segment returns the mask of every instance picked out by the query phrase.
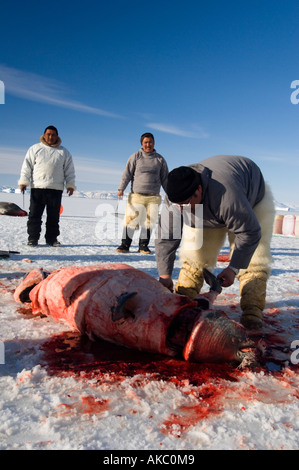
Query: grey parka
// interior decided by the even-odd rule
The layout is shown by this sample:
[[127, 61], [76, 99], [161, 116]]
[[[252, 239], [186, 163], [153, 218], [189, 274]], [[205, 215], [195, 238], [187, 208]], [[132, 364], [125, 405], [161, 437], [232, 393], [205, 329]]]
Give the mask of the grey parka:
[[[208, 158], [196, 164], [188, 165], [200, 173], [202, 181], [203, 192], [202, 203], [202, 227], [217, 228], [225, 227], [235, 234], [235, 246], [230, 264], [236, 268], [245, 269], [248, 265], [261, 237], [261, 228], [253, 210], [256, 204], [261, 201], [265, 193], [265, 184], [263, 176], [258, 166], [249, 158], [238, 156], [219, 155]], [[162, 209], [156, 237], [156, 258], [159, 275], [172, 274], [176, 252], [181, 240], [173, 237], [172, 227], [177, 224], [182, 225], [181, 220], [182, 215], [180, 209], [169, 201], [166, 196]], [[168, 233], [169, 237], [164, 237], [162, 233]]]

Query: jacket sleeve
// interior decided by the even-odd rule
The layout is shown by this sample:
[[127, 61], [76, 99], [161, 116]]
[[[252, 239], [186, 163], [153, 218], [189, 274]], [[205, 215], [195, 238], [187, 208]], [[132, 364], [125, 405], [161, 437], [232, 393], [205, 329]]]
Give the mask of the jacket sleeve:
[[31, 146], [27, 152], [21, 168], [20, 177], [18, 181], [18, 185], [22, 185], [29, 186], [31, 182], [32, 178], [33, 171], [34, 165], [35, 154], [34, 150], [34, 146]]
[[165, 159], [163, 157], [163, 162], [161, 170], [161, 183], [162, 187], [166, 193], [167, 184], [168, 174], [168, 172], [169, 172], [167, 163]]
[[223, 217], [225, 224], [229, 231], [233, 232], [235, 236], [234, 244], [234, 248], [230, 262], [231, 265], [239, 269], [247, 269], [253, 254], [261, 238], [261, 228], [256, 216], [251, 206], [246, 198], [241, 196], [241, 192], [239, 192], [239, 196], [235, 195], [234, 200], [230, 199], [230, 204], [227, 200], [223, 205], [227, 208], [221, 212], [223, 212]]
[[72, 156], [67, 150], [66, 158], [64, 168], [64, 176], [67, 190], [69, 188], [76, 189], [75, 182], [75, 170], [73, 161]]
[[135, 153], [130, 156], [128, 160], [119, 185], [118, 189], [123, 191], [124, 190], [125, 190], [130, 181], [132, 181], [134, 176], [136, 161], [137, 154]]
[[170, 204], [167, 197], [166, 197], [163, 204], [156, 232], [155, 242], [155, 246], [157, 267], [159, 275], [171, 275], [173, 270], [174, 264], [176, 257], [176, 253], [181, 241], [183, 220], [179, 209]]

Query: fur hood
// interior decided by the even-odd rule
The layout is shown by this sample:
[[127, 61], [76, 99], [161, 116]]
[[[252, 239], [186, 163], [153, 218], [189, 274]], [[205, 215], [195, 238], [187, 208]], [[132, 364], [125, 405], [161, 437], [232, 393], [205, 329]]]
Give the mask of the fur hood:
[[67, 189], [69, 188], [76, 189], [75, 182], [75, 171], [72, 156], [68, 150], [61, 145], [61, 139], [59, 139], [54, 146], [50, 146], [44, 141], [42, 136], [40, 139], [40, 143], [38, 143], [29, 148], [22, 166], [20, 178], [17, 184], [27, 186], [31, 185], [32, 188], [47, 189], [63, 190], [65, 185]]
[[48, 144], [45, 140], [43, 136], [44, 135], [42, 135], [39, 140], [41, 143], [45, 145], [53, 148], [57, 148], [61, 145], [62, 141], [60, 137], [58, 135], [58, 138], [55, 144], [51, 145]]

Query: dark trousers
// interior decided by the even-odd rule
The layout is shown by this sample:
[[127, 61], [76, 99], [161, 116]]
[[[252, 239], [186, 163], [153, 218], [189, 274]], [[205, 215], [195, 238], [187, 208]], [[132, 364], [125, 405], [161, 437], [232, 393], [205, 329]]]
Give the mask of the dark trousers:
[[28, 240], [38, 240], [40, 236], [42, 221], [42, 216], [45, 209], [47, 213], [45, 238], [47, 243], [51, 243], [55, 241], [60, 233], [59, 229], [60, 207], [61, 207], [62, 191], [50, 189], [31, 189], [29, 215], [27, 224]]

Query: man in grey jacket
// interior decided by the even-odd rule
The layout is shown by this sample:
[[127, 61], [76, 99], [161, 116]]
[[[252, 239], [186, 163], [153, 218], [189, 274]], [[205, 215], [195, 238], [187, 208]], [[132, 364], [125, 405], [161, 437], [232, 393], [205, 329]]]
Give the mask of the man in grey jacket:
[[[178, 293], [194, 298], [200, 292], [203, 282], [203, 268], [214, 269], [218, 255], [227, 234], [231, 249], [229, 266], [220, 272], [218, 276], [222, 280], [224, 288], [234, 284], [235, 276], [239, 277], [242, 314], [241, 321], [246, 328], [253, 329], [262, 327], [262, 313], [265, 304], [266, 290], [266, 283], [269, 276], [271, 259], [270, 246], [275, 212], [273, 198], [270, 188], [265, 184], [263, 176], [258, 166], [251, 160], [245, 157], [220, 155], [208, 158], [200, 163], [175, 169], [169, 174], [166, 192], [168, 197], [164, 200], [156, 242], [156, 257], [160, 281], [172, 291], [172, 273], [177, 250], [181, 242], [180, 236], [183, 230], [181, 253], [182, 266], [176, 287]], [[182, 224], [182, 212], [187, 214]]]
[[61, 141], [57, 129], [53, 126], [48, 126], [40, 138], [40, 142], [30, 147], [25, 157], [21, 170], [21, 174], [18, 183], [22, 192], [25, 192], [27, 186], [31, 185], [29, 215], [27, 224], [28, 242], [28, 246], [37, 246], [40, 235], [42, 222], [42, 217], [45, 207], [47, 210], [46, 231], [45, 235], [46, 243], [51, 246], [59, 246], [60, 242], [56, 239], [59, 233], [59, 222], [62, 194], [65, 183], [67, 191], [70, 197], [76, 188], [75, 185], [75, 173], [72, 156], [68, 150], [61, 145]]
[[128, 253], [132, 242], [134, 231], [141, 227], [139, 243], [139, 252], [147, 254], [152, 253], [148, 247], [151, 235], [151, 232], [155, 225], [161, 200], [160, 191], [161, 185], [165, 191], [166, 187], [168, 172], [168, 167], [166, 161], [154, 148], [154, 136], [150, 133], [146, 133], [142, 135], [140, 140], [142, 147], [139, 151], [131, 155], [127, 162], [119, 187], [118, 194], [118, 198], [122, 198], [126, 187], [131, 181], [131, 192], [128, 198], [121, 245], [117, 248], [117, 252]]

